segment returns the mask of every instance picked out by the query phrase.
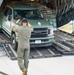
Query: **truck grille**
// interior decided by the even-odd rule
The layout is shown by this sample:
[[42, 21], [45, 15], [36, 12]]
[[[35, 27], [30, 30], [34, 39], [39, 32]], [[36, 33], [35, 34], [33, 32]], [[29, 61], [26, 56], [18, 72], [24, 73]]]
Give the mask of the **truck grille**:
[[[49, 39], [41, 39], [41, 42], [45, 42], [49, 41]], [[30, 42], [35, 42], [35, 40], [30, 40]]]
[[36, 38], [47, 37], [48, 35], [48, 29], [46, 28], [35, 28], [33, 32], [32, 33], [31, 38]]

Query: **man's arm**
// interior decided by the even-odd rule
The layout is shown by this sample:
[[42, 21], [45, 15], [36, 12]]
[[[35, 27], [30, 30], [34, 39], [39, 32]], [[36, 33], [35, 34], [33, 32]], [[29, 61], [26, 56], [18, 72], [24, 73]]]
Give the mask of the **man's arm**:
[[14, 27], [17, 25], [20, 20], [19, 18], [16, 22], [15, 24], [14, 22]]
[[20, 20], [19, 18], [14, 24], [13, 29], [13, 31], [18, 31], [18, 26], [17, 25]]
[[28, 27], [32, 27], [32, 26], [28, 21]]
[[28, 21], [28, 27], [32, 29], [30, 30], [33, 31], [33, 27]]

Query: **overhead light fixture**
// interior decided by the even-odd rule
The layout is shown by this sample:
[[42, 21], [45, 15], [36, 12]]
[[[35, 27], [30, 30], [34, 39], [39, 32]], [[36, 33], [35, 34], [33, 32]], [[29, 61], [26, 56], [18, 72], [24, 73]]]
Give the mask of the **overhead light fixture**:
[[30, 1], [35, 1], [33, 0], [32, 0]]

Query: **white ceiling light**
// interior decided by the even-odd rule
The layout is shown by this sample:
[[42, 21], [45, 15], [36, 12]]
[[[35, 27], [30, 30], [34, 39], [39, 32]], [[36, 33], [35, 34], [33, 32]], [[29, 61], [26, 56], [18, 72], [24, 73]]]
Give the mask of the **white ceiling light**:
[[35, 1], [33, 0], [32, 0], [30, 1]]

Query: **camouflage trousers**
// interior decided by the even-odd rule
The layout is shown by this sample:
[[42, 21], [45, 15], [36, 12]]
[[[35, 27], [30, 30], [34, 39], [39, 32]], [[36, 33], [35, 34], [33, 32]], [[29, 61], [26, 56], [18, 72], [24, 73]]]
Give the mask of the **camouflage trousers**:
[[18, 64], [20, 69], [23, 70], [24, 68], [28, 69], [28, 65], [29, 61], [28, 62], [29, 58], [30, 48], [31, 47], [27, 48], [18, 47], [17, 54]]

